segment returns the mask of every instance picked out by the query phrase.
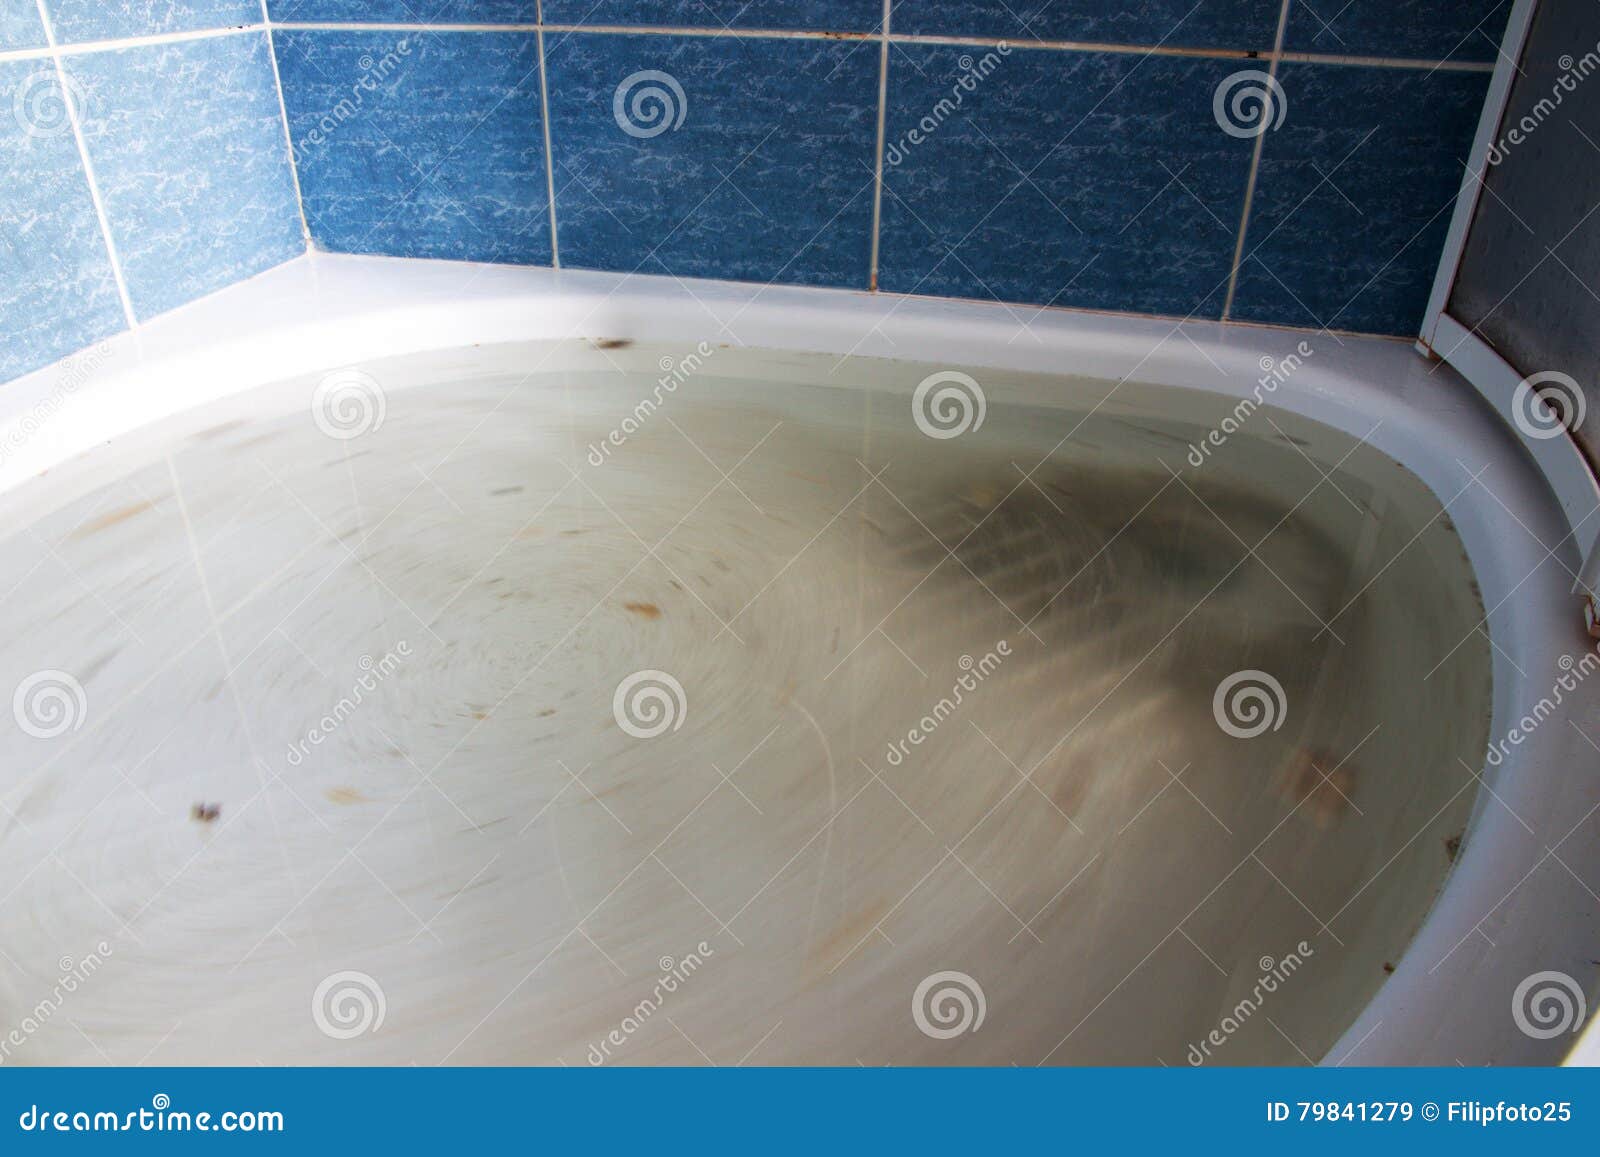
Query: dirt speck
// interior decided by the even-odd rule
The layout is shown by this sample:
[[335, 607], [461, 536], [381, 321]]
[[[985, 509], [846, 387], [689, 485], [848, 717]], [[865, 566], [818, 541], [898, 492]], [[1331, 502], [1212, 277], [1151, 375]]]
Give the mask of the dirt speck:
[[600, 338], [593, 341], [593, 346], [597, 349], [606, 350], [627, 348], [633, 344], [632, 339], [608, 338]]
[[366, 797], [354, 788], [343, 786], [339, 786], [325, 790], [325, 797], [331, 802], [342, 805], [350, 805], [367, 801]]
[[1444, 840], [1445, 850], [1448, 858], [1451, 862], [1455, 861], [1459, 853], [1463, 840], [1464, 832], [1449, 837]]
[[626, 602], [623, 607], [630, 612], [650, 620], [655, 620], [661, 618], [662, 612], [657, 604], [645, 602]]
[[190, 815], [192, 821], [211, 824], [220, 817], [221, 805], [209, 803], [202, 801], [192, 805]]

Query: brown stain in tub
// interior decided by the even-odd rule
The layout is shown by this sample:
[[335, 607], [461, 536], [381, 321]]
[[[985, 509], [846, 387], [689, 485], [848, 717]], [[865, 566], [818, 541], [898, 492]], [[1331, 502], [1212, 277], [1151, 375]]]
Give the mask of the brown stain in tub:
[[193, 440], [200, 441], [210, 440], [249, 424], [246, 419], [233, 419], [199, 431], [192, 435]]
[[656, 604], [647, 602], [626, 602], [624, 605], [625, 609], [648, 620], [656, 620], [661, 617], [662, 611]]
[[75, 529], [69, 537], [73, 539], [81, 539], [126, 521], [154, 507], [155, 502], [147, 500], [109, 512]]
[[356, 789], [346, 786], [339, 786], [325, 790], [325, 797], [331, 802], [342, 805], [351, 805], [364, 802], [369, 802], [365, 796]]
[[885, 900], [878, 900], [848, 917], [834, 928], [807, 956], [810, 964], [826, 972], [836, 967], [868, 939], [881, 920], [888, 914], [891, 906]]

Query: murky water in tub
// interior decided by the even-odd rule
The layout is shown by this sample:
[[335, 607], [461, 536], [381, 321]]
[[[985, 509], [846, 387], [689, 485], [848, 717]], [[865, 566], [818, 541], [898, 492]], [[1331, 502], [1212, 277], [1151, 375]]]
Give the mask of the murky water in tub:
[[6, 1063], [1300, 1063], [1321, 1057], [1384, 981], [1450, 870], [1486, 736], [1488, 660], [1471, 573], [1440, 504], [1402, 468], [1353, 439], [1268, 409], [1205, 454], [1190, 450], [1232, 407], [1217, 397], [979, 373], [983, 416], [914, 388], [935, 367], [717, 351], [665, 389], [660, 363], [689, 351], [565, 344], [456, 352], [258, 392], [98, 452], [6, 496], [0, 684], [17, 695], [0, 737], [0, 1014]]

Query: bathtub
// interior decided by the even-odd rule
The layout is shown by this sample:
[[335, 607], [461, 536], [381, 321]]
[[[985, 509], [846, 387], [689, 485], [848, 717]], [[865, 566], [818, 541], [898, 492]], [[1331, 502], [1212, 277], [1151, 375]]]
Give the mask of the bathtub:
[[[312, 254], [163, 317], [0, 390], [0, 427], [7, 431], [0, 467], [0, 499], [71, 459], [138, 440], [143, 429], [275, 382], [408, 354], [442, 356], [470, 372], [476, 351], [507, 343], [580, 338], [599, 345], [702, 342], [770, 351], [887, 359], [1025, 374], [1070, 374], [1148, 387], [1245, 397], [1268, 362], [1294, 357], [1307, 335], [1294, 331], [880, 295], [495, 266]], [[1316, 1061], [1333, 1064], [1551, 1064], [1565, 1059], [1577, 1039], [1572, 1017], [1554, 1033], [1523, 1028], [1542, 973], [1565, 973], [1592, 997], [1600, 862], [1600, 780], [1593, 773], [1600, 751], [1600, 691], [1587, 685], [1481, 765], [1462, 769], [1460, 791], [1475, 801], [1461, 851], [1420, 928], [1366, 1004]], [[1445, 504], [1480, 588], [1493, 650], [1491, 744], [1509, 735], [1589, 645], [1571, 584], [1594, 524], [1569, 515], [1512, 431], [1448, 368], [1388, 339], [1325, 335], [1270, 400], [1277, 408], [1365, 440], [1412, 471]], [[1382, 867], [1363, 888], [1385, 888]]]

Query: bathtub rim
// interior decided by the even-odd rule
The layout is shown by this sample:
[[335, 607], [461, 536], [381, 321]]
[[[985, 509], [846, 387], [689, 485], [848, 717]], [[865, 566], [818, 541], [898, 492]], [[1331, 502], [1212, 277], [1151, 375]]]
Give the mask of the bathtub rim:
[[[1477, 393], [1449, 367], [1423, 358], [1404, 340], [868, 293], [523, 267], [313, 253], [203, 299], [0, 388], [0, 430], [11, 431], [42, 406], [50, 411], [26, 439], [0, 457], [0, 492], [9, 491], [52, 467], [185, 410], [284, 379], [387, 357], [503, 342], [575, 337], [680, 342], [704, 339], [773, 350], [839, 354], [1046, 374], [1070, 374], [1245, 397], [1261, 375], [1262, 358], [1284, 359], [1310, 340], [1316, 351], [1271, 397], [1271, 404], [1361, 437], [1410, 468], [1449, 508], [1483, 592], [1494, 652], [1491, 737], [1498, 737], [1549, 689], [1558, 659], [1587, 647], [1568, 573], [1579, 567], [1581, 522], [1576, 528], [1533, 460]], [[1452, 1030], [1461, 1006], [1503, 1011], [1523, 976], [1573, 960], [1574, 934], [1552, 947], [1567, 916], [1545, 891], [1522, 886], [1548, 859], [1526, 846], [1525, 820], [1553, 841], [1560, 818], [1594, 794], [1578, 782], [1542, 783], [1541, 771], [1581, 768], [1589, 747], [1573, 716], [1599, 694], [1591, 689], [1481, 775], [1467, 843], [1429, 914], [1386, 983], [1323, 1060], [1403, 1064], [1453, 1051], [1459, 1060], [1549, 1064], [1570, 1041], [1511, 1041], [1513, 1056], [1485, 1045], [1498, 1034]], [[1463, 461], [1495, 470], [1494, 502], [1473, 495]], [[1461, 950], [1492, 916], [1500, 933], [1494, 951]], [[1600, 1052], [1600, 1034], [1590, 1032], [1582, 1053]], [[1555, 558], [1541, 561], [1531, 535]]]

